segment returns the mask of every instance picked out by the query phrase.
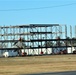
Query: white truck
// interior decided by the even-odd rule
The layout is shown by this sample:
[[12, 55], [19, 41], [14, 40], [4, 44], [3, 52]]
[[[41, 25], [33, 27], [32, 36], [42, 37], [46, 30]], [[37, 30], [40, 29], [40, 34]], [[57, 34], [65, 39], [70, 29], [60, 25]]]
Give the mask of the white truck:
[[13, 50], [11, 51], [7, 51], [3, 53], [3, 56], [6, 57], [13, 57], [18, 56], [18, 52]]

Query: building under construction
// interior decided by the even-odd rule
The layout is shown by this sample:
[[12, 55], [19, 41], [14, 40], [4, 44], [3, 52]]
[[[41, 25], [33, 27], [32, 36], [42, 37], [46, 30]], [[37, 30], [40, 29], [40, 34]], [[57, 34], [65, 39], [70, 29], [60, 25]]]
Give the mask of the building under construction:
[[[6, 51], [13, 50], [19, 50], [23, 51], [22, 50], [28, 55], [33, 55], [48, 54], [56, 54], [60, 52], [60, 51], [64, 51], [68, 49], [66, 48], [70, 47], [72, 50], [72, 47], [75, 47], [76, 42], [75, 44], [76, 31], [76, 27], [75, 26], [73, 30], [72, 26], [69, 26], [67, 27], [67, 25], [51, 24], [28, 24], [30, 25], [25, 25], [9, 26], [1, 26], [0, 29], [0, 48], [1, 54]], [[68, 28], [69, 27], [69, 30]], [[21, 43], [18, 43], [19, 42]]]

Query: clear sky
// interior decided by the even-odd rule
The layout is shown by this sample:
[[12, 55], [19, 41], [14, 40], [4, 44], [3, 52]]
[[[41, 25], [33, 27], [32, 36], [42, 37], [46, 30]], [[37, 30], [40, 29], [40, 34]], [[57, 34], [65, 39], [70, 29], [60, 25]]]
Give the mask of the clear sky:
[[[76, 25], [76, 4], [72, 4], [72, 3], [76, 3], [76, 1], [74, 0], [0, 0], [0, 25], [18, 25], [25, 24], [38, 23], [38, 24], [42, 23], [46, 24], [44, 23], [48, 24], [46, 23], [50, 24], [48, 23], [52, 24], [51, 23], [55, 24], [53, 23], [57, 24], [55, 23], [59, 24], [74, 25]], [[49, 7], [47, 8], [42, 9], [42, 7]], [[73, 5], [68, 5], [71, 4]], [[36, 9], [31, 9], [34, 8]], [[39, 7], [40, 9], [38, 9]]]

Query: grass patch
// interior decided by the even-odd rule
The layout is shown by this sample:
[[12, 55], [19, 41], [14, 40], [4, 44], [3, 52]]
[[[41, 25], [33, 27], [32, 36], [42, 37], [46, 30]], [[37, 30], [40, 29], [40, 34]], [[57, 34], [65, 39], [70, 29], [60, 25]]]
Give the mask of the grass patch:
[[38, 56], [24, 57], [16, 57], [4, 58], [0, 58], [0, 74], [3, 75], [10, 75], [25, 74], [37, 73], [46, 72], [53, 72], [68, 71], [76, 71], [76, 55], [52, 55], [48, 56]]

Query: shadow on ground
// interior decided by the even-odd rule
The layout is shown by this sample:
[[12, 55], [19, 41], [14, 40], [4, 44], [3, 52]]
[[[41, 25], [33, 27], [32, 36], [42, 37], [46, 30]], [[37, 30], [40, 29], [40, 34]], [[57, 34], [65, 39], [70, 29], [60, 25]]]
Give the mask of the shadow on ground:
[[43, 73], [31, 74], [21, 74], [24, 75], [76, 75], [76, 71], [68, 71], [66, 72], [53, 72], [47, 73]]

